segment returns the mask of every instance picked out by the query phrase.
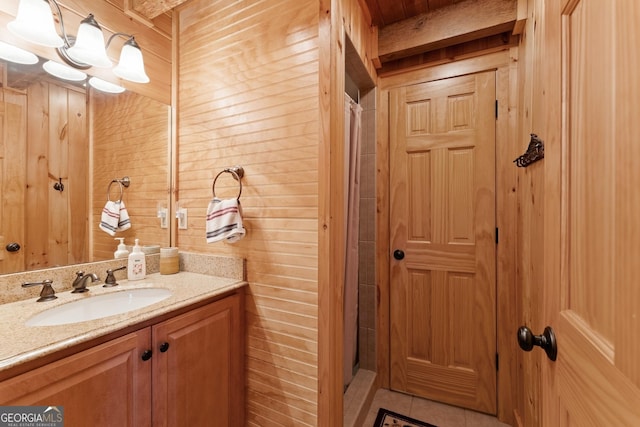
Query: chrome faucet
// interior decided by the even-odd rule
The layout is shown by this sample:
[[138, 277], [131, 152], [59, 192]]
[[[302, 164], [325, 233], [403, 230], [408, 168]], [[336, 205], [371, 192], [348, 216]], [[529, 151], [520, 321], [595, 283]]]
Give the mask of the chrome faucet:
[[79, 271], [75, 274], [77, 275], [72, 285], [74, 289], [71, 293], [83, 293], [89, 291], [86, 287], [86, 283], [87, 279], [91, 278], [92, 283], [98, 281], [99, 279], [97, 275], [93, 273], [90, 273], [85, 275], [84, 271]]

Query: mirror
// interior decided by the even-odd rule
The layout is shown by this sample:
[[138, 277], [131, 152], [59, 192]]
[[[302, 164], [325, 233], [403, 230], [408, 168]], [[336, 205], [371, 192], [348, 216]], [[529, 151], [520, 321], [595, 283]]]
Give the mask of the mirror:
[[[135, 237], [151, 252], [160, 247], [170, 246], [170, 228], [162, 228], [158, 213], [159, 207], [167, 210], [166, 225], [172, 223], [168, 217], [170, 198], [171, 119], [170, 106], [131, 91], [116, 94], [99, 92], [83, 83], [79, 84], [57, 79], [44, 72], [41, 59], [39, 64], [24, 65], [1, 61], [0, 146], [0, 274], [111, 259], [118, 243], [113, 237], [124, 237], [126, 245], [133, 245]], [[121, 198], [127, 209], [131, 227], [112, 236], [98, 227], [107, 200], [115, 201]], [[112, 180], [131, 179], [127, 188]]]

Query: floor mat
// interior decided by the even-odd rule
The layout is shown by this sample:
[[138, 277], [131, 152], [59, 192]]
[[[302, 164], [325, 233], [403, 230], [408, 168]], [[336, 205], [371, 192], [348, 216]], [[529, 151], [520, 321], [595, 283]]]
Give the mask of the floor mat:
[[417, 420], [401, 414], [399, 414], [383, 408], [379, 408], [378, 414], [374, 423], [373, 427], [437, 427], [433, 425], [422, 421]]

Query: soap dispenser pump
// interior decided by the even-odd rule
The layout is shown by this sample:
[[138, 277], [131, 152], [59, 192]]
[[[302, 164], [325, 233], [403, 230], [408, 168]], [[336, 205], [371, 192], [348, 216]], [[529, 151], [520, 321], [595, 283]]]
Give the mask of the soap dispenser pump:
[[125, 238], [116, 238], [113, 240], [120, 240], [120, 242], [117, 247], [117, 249], [114, 253], [114, 258], [116, 259], [123, 258], [127, 258], [129, 254], [129, 252], [126, 247], [124, 243]]
[[143, 253], [139, 244], [139, 239], [135, 239], [135, 244], [132, 251], [128, 257], [128, 280], [140, 280], [145, 278], [146, 274], [146, 261], [145, 254]]

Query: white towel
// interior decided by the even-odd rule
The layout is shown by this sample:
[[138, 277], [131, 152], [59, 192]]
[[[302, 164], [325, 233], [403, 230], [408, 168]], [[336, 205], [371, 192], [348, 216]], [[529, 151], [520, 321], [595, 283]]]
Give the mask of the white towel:
[[131, 225], [128, 213], [123, 201], [107, 201], [103, 209], [100, 223], [98, 227], [113, 237], [116, 232], [128, 230], [131, 226]]
[[206, 219], [206, 239], [207, 243], [211, 243], [223, 240], [229, 243], [233, 243], [239, 240], [244, 236], [246, 232], [243, 226], [242, 215], [242, 211], [240, 203], [237, 199], [226, 199], [222, 200], [215, 197], [208, 205]]

